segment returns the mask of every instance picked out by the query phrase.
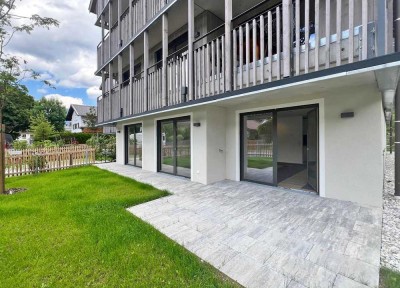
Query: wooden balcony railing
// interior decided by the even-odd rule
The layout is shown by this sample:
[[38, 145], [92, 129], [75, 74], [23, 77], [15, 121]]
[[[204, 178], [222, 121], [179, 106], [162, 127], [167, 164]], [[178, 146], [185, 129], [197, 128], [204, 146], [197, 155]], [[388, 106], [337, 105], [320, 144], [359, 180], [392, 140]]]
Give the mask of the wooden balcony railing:
[[149, 110], [153, 110], [158, 109], [162, 107], [162, 61], [161, 61], [148, 68], [148, 75], [147, 79], [148, 83], [147, 88], [148, 86], [148, 108]]
[[186, 101], [188, 86], [188, 56], [187, 47], [185, 47], [172, 54], [167, 58], [167, 102], [166, 100], [168, 106], [175, 105]]
[[138, 114], [146, 111], [148, 109], [144, 107], [146, 106], [145, 98], [144, 83], [144, 72], [142, 71], [134, 76], [132, 82], [133, 87], [132, 88], [133, 93], [132, 98], [132, 108], [133, 114]]
[[101, 15], [101, 14], [106, 6], [106, 5], [108, 1], [109, 0], [98, 0], [96, 6], [96, 12], [98, 19]]
[[110, 40], [109, 33], [107, 33], [104, 39], [104, 46], [102, 41], [97, 47], [97, 49], [98, 69], [100, 69], [110, 58]]
[[[188, 101], [217, 95], [227, 91], [236, 90], [299, 75], [363, 60], [377, 56], [376, 48], [377, 42], [377, 25], [381, 25], [374, 14], [374, 0], [341, 0], [327, 1], [293, 0], [292, 6], [285, 6], [281, 4], [245, 21], [234, 19], [234, 23], [238, 23], [231, 31], [231, 47], [226, 47], [224, 25], [216, 28], [195, 41], [193, 54], [194, 64], [191, 68], [188, 64], [188, 48], [185, 47], [167, 57], [166, 62], [159, 62], [133, 77], [131, 82], [121, 88], [121, 98], [114, 102], [115, 91], [98, 99], [98, 104], [105, 113], [99, 113], [99, 122], [104, 122], [161, 108], [165, 106], [172, 106]], [[193, 69], [193, 99], [188, 99], [189, 69]], [[232, 75], [226, 75], [226, 56], [232, 54]], [[384, 49], [388, 54], [394, 51], [390, 41], [386, 41]], [[162, 1], [153, 0], [155, 11], [162, 8]], [[166, 87], [162, 87], [163, 64], [166, 70]], [[388, 28], [386, 38], [390, 37], [388, 18], [383, 21]], [[137, 13], [132, 16], [139, 22], [143, 14]], [[107, 105], [112, 105], [114, 113], [106, 114], [109, 109]], [[133, 5], [142, 5], [142, 0], [137, 0]], [[147, 77], [147, 92], [143, 89]], [[231, 80], [230, 88], [227, 84], [226, 79]], [[111, 32], [111, 41], [113, 41], [113, 32]]]
[[129, 6], [125, 11], [121, 17], [121, 43], [120, 43], [122, 46], [127, 44], [129, 40], [131, 37], [129, 29]]
[[120, 44], [118, 41], [119, 38], [118, 33], [119, 33], [118, 26], [118, 22], [116, 22], [111, 29], [110, 35], [111, 47], [111, 57], [115, 55], [119, 50], [120, 48]]
[[221, 35], [208, 43], [194, 50], [194, 64], [195, 68], [194, 72], [195, 84], [195, 99], [197, 99], [219, 94], [225, 92], [225, 36]]

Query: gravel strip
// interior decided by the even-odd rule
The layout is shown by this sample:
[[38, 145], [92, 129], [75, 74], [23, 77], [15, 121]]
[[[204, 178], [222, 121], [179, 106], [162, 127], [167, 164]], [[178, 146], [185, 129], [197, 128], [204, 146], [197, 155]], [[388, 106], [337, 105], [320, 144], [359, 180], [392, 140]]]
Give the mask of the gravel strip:
[[381, 260], [381, 266], [383, 266], [395, 270], [400, 271], [400, 197], [394, 197], [394, 154], [387, 154], [385, 164], [385, 181], [383, 197], [383, 218], [382, 237]]

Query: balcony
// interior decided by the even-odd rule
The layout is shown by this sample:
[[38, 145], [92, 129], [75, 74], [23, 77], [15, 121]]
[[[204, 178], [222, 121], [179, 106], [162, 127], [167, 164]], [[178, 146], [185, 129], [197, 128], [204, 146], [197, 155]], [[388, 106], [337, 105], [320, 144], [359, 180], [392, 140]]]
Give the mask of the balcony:
[[[97, 54], [98, 56], [98, 70], [120, 51], [122, 47], [128, 44], [130, 40], [142, 30], [142, 28], [158, 14], [170, 0], [137, 0], [135, 1], [129, 1], [130, 5], [125, 9], [120, 18], [120, 19], [114, 22], [111, 27], [111, 31], [105, 36], [111, 35], [110, 37], [105, 39], [98, 44]], [[98, 0], [97, 2], [98, 10], [97, 8], [99, 18], [108, 0]], [[103, 53], [103, 50], [111, 49], [111, 53]], [[119, 31], [118, 26], [121, 25], [121, 35], [119, 36]], [[109, 47], [102, 47], [107, 46]]]
[[[226, 47], [225, 25], [219, 26], [195, 41], [193, 52], [194, 65], [189, 67], [189, 54], [188, 47], [183, 48], [168, 56], [166, 63], [159, 62], [133, 77], [131, 81], [124, 84], [126, 91], [119, 96], [121, 100], [118, 109], [124, 113], [103, 113], [103, 118], [99, 118], [99, 123], [108, 122], [154, 110], [177, 105], [186, 102], [219, 95], [227, 91], [237, 90], [338, 66], [377, 57], [377, 20], [374, 15], [373, 0], [351, 1], [344, 5], [341, 0], [331, 1], [294, 1], [288, 8], [281, 4], [246, 18], [246, 14], [241, 14], [232, 20], [233, 25], [230, 33], [231, 43], [230, 47]], [[390, 33], [389, 16], [387, 14], [385, 35], [384, 53], [380, 55], [394, 53]], [[98, 105], [107, 111], [110, 101], [104, 95], [98, 98]], [[189, 91], [191, 69], [193, 76], [193, 95]], [[226, 67], [228, 55], [232, 55], [230, 67]], [[163, 65], [165, 69], [165, 87], [163, 87]], [[154, 6], [155, 11], [162, 6]], [[232, 71], [229, 76], [226, 71]]]

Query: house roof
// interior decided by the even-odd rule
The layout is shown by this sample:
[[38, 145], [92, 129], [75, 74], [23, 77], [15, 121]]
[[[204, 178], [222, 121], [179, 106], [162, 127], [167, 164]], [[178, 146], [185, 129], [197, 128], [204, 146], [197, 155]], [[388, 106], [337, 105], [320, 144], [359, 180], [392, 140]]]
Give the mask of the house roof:
[[67, 114], [66, 121], [70, 121], [72, 120], [72, 116], [74, 112], [79, 116], [85, 116], [89, 113], [91, 108], [94, 108], [96, 115], [97, 113], [97, 111], [96, 106], [79, 105], [73, 104], [72, 104], [69, 109]]

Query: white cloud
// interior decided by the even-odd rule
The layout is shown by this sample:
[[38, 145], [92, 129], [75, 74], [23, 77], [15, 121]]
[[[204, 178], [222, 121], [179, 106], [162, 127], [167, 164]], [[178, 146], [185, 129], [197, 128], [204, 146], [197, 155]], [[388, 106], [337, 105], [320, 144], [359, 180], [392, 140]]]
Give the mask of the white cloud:
[[97, 99], [97, 97], [99, 97], [102, 93], [98, 86], [95, 86], [88, 88], [86, 91], [87, 94], [90, 99]]
[[26, 1], [17, 2], [17, 8], [14, 14], [28, 16], [34, 14], [38, 14], [45, 17], [51, 17], [56, 19], [60, 22], [60, 26], [49, 30], [40, 28], [33, 31], [31, 35], [21, 34], [16, 34], [6, 51], [20, 57], [28, 62], [28, 67], [42, 74], [38, 80], [47, 80], [57, 87], [66, 88], [87, 88], [100, 85], [101, 78], [94, 75], [97, 63], [97, 45], [100, 40], [100, 29], [94, 26], [96, 16], [88, 13], [88, 1], [76, 0], [71, 0], [67, 2], [56, 0], [30, 0]]
[[41, 88], [36, 91], [41, 94], [45, 94], [49, 92], [45, 89], [43, 88]]
[[83, 105], [83, 101], [81, 98], [77, 98], [70, 96], [65, 96], [58, 94], [49, 94], [45, 96], [44, 97], [44, 98], [49, 99], [56, 99], [62, 102], [63, 106], [67, 108], [68, 109], [72, 103], [73, 104]]

